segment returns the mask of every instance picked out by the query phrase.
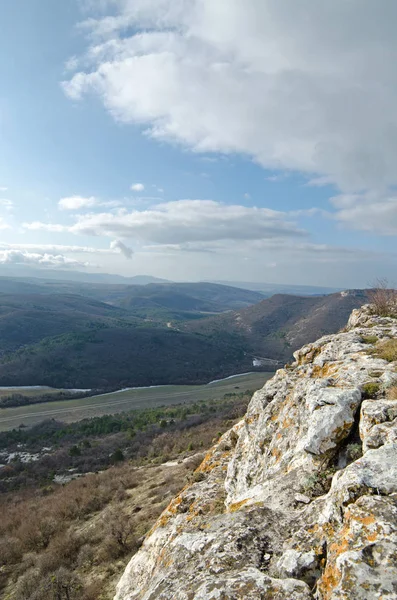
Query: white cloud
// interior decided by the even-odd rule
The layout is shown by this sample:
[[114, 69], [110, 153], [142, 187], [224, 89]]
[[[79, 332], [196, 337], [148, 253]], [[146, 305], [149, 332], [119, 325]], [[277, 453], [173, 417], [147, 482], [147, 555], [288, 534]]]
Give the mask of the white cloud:
[[68, 268], [80, 268], [90, 266], [89, 263], [81, 262], [64, 256], [59, 254], [57, 255], [33, 253], [25, 251], [15, 250], [0, 250], [0, 264], [27, 264], [45, 268], [46, 267], [53, 268], [57, 267]]
[[86, 235], [102, 235], [153, 242], [161, 244], [195, 241], [210, 241], [226, 239], [255, 239], [285, 237], [298, 238], [307, 235], [293, 223], [289, 221], [284, 213], [264, 208], [248, 207], [240, 205], [226, 205], [210, 200], [181, 200], [160, 204], [146, 210], [128, 212], [124, 209], [116, 213], [105, 213], [82, 215], [78, 217], [76, 224], [69, 228], [71, 232]]
[[248, 200], [251, 199], [251, 195], [249, 193], [245, 193], [244, 195], [244, 199]]
[[68, 231], [68, 226], [59, 224], [44, 223], [39, 221], [32, 222], [26, 222], [22, 223], [22, 228], [29, 230], [37, 231], [62, 232]]
[[371, 194], [352, 194], [336, 196], [332, 199], [332, 203], [337, 210], [335, 218], [343, 225], [349, 228], [387, 236], [397, 236], [397, 196], [379, 196]]
[[74, 196], [70, 197], [66, 197], [59, 200], [58, 205], [61, 210], [78, 210], [82, 208], [92, 207], [96, 205], [97, 201], [95, 197], [89, 197]]
[[161, 203], [147, 209], [128, 211], [124, 207], [115, 212], [91, 213], [78, 215], [74, 224], [69, 226], [59, 224], [36, 222], [22, 224], [28, 230], [43, 230], [55, 232], [69, 232], [82, 235], [105, 236], [162, 244], [202, 241], [207, 242], [219, 240], [245, 240], [287, 238], [300, 239], [308, 234], [289, 219], [289, 214], [265, 208], [249, 207], [241, 205], [226, 205], [210, 200], [181, 200]]
[[84, 26], [91, 39], [86, 57], [87, 71], [81, 71], [64, 84], [65, 93], [76, 100], [89, 91], [98, 94], [114, 118], [124, 123], [145, 124], [153, 137], [177, 141], [199, 152], [246, 153], [266, 168], [304, 172], [316, 186], [321, 181], [334, 182], [342, 191], [383, 190], [397, 184], [397, 81], [395, 74], [397, 2], [385, 0], [381, 8], [372, 0], [306, 0], [302, 3], [295, 0], [229, 0], [225, 3], [208, 0], [109, 0], [107, 13], [103, 18], [87, 20]]
[[65, 71], [76, 71], [79, 65], [79, 61], [78, 57], [74, 56], [73, 56], [67, 60], [64, 65]]
[[97, 248], [85, 246], [52, 244], [31, 244], [9, 243], [0, 243], [0, 250], [14, 250], [48, 254], [57, 253], [65, 254], [70, 253], [74, 254], [77, 253], [100, 254], [114, 254], [114, 251], [110, 250], [107, 248]]
[[2, 193], [7, 191], [8, 189], [8, 188], [4, 186], [0, 186], [0, 192]]
[[133, 254], [133, 250], [127, 246], [122, 242], [119, 240], [115, 240], [111, 242], [110, 246], [111, 250], [115, 250], [123, 255], [128, 259], [132, 258]]
[[140, 192], [144, 191], [145, 187], [144, 184], [140, 183], [136, 183], [132, 185], [131, 185], [130, 189], [133, 191]]
[[0, 199], [0, 207], [4, 208], [6, 211], [10, 212], [12, 211], [14, 207], [14, 203], [11, 200], [7, 199]]

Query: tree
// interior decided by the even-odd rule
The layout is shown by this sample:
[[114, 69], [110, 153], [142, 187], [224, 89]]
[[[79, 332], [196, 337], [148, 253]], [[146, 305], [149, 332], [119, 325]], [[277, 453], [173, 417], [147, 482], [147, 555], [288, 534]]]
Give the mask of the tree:
[[113, 453], [112, 457], [111, 457], [113, 462], [120, 462], [124, 461], [125, 458], [123, 453], [121, 449], [119, 448]]

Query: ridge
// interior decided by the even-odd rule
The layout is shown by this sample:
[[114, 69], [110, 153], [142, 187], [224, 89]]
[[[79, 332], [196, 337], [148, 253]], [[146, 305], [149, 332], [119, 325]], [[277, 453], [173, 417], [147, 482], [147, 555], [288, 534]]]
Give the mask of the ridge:
[[373, 315], [370, 305], [352, 311], [346, 330], [319, 339], [294, 353], [295, 362], [280, 370], [253, 396], [244, 418], [219, 439], [194, 474], [194, 479], [171, 502], [147, 536], [140, 550], [131, 560], [117, 587], [115, 600], [213, 600], [217, 599], [328, 600], [381, 598], [385, 600], [397, 597], [397, 434], [396, 355], [385, 351], [397, 337], [397, 319]]

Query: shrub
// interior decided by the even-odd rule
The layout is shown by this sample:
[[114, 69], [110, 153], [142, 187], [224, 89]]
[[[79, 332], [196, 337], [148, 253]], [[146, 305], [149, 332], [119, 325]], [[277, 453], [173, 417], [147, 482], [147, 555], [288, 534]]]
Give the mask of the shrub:
[[61, 566], [55, 573], [48, 577], [42, 586], [44, 594], [40, 596], [40, 600], [81, 600], [83, 588], [80, 578], [75, 574], [66, 569]]
[[118, 462], [122, 462], [125, 458], [123, 453], [121, 449], [119, 448], [112, 454], [111, 458], [112, 462], [116, 463]]
[[81, 455], [81, 451], [79, 447], [75, 445], [70, 448], [69, 453], [71, 457], [76, 457]]
[[369, 383], [364, 384], [362, 388], [362, 395], [364, 399], [368, 399], [373, 398], [376, 396], [380, 389], [380, 385], [377, 383], [373, 382], [369, 382]]
[[130, 516], [123, 511], [116, 507], [106, 513], [107, 550], [110, 557], [117, 558], [124, 555], [137, 547], [137, 540], [134, 534], [134, 527]]
[[352, 443], [347, 445], [346, 449], [346, 453], [347, 459], [349, 463], [358, 460], [362, 455], [362, 445], [358, 443]]
[[303, 491], [309, 495], [313, 497], [322, 495], [328, 492], [330, 488], [331, 484], [332, 478], [335, 472], [335, 468], [329, 467], [323, 471], [319, 471], [315, 473], [309, 474], [303, 484]]
[[23, 553], [21, 545], [19, 539], [5, 537], [0, 540], [0, 566], [6, 565], [17, 564], [22, 557]]
[[374, 344], [378, 341], [378, 337], [374, 335], [370, 335], [368, 336], [364, 336], [362, 337], [362, 341], [367, 344]]
[[205, 475], [203, 472], [199, 471], [196, 471], [188, 475], [187, 480], [193, 482], [200, 482], [204, 480], [205, 479]]
[[372, 305], [374, 314], [384, 317], [397, 317], [397, 289], [389, 289], [388, 280], [382, 278], [377, 280], [373, 289], [369, 293], [369, 298]]

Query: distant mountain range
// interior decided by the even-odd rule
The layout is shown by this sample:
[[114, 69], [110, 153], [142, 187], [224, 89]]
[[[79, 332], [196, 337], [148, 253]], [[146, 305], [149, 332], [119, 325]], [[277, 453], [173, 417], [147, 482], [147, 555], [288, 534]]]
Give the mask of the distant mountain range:
[[[123, 276], [115, 274], [82, 272], [73, 270], [69, 270], [36, 268], [22, 265], [0, 265], [0, 279], [5, 277], [22, 279], [26, 281], [31, 280], [33, 284], [38, 278], [42, 281], [73, 282], [90, 284], [146, 285], [152, 283], [172, 283], [171, 281], [147, 275]], [[210, 283], [260, 292], [267, 297], [278, 293], [282, 293], [298, 295], [322, 295], [342, 291], [343, 288], [335, 288], [318, 286], [278, 284], [263, 282], [219, 281], [204, 281], [198, 283]]]
[[128, 284], [143, 285], [150, 283], [156, 283], [167, 282], [168, 280], [146, 275], [141, 275], [126, 277], [115, 274], [82, 272], [74, 270], [69, 270], [36, 268], [22, 265], [0, 265], [0, 277], [26, 279], [37, 279], [51, 281], [64, 281], [86, 283], [121, 284], [128, 285]]
[[279, 284], [260, 282], [243, 282], [237, 281], [233, 282], [225, 281], [215, 281], [212, 283], [216, 283], [224, 285], [230, 285], [241, 288], [260, 292], [264, 294], [268, 297], [272, 295], [279, 294], [308, 295], [324, 295], [333, 293], [344, 290], [341, 288], [336, 288], [316, 286]]

